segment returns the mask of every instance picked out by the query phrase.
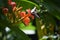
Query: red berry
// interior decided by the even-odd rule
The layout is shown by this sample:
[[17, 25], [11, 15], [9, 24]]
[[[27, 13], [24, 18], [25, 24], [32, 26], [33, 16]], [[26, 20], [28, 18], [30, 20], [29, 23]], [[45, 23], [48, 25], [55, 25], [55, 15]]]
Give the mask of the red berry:
[[20, 13], [20, 17], [22, 17], [26, 16], [26, 11], [25, 13], [24, 11]]
[[8, 13], [8, 8], [3, 8], [2, 10], [4, 14]]
[[29, 25], [30, 21], [30, 19], [31, 18], [27, 17], [23, 19], [23, 21], [25, 25]]

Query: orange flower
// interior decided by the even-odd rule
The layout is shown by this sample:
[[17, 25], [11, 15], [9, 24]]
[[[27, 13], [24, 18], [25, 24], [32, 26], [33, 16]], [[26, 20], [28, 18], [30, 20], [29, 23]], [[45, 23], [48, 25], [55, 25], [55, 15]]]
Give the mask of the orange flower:
[[26, 16], [26, 12], [22, 11], [24, 12], [20, 12], [20, 17], [22, 17]]
[[29, 9], [25, 10], [27, 11], [27, 15], [25, 11], [21, 12], [20, 13], [21, 20], [23, 20], [23, 22], [25, 25], [29, 25], [30, 21], [30, 17], [29, 19], [30, 16], [33, 20], [34, 18], [35, 17], [31, 14], [31, 10]]
[[31, 10], [29, 9], [25, 10], [29, 13], [31, 13]]
[[31, 15], [31, 10], [29, 9], [25, 10], [28, 12], [27, 16], [30, 17]]
[[33, 19], [34, 19], [34, 15], [31, 14], [31, 10], [29, 9], [25, 10], [28, 12], [27, 16], [32, 18]]
[[30, 19], [31, 18], [27, 17], [23, 19], [23, 23], [26, 25], [29, 25], [30, 21]]
[[33, 19], [34, 19], [34, 15], [29, 16]]

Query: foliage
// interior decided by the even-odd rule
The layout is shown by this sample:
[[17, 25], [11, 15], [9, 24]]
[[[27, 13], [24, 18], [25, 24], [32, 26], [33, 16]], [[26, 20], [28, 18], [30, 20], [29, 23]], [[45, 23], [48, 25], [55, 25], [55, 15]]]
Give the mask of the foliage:
[[[37, 7], [37, 11], [40, 11], [38, 13], [39, 16], [40, 16], [40, 18], [37, 18], [36, 16], [34, 20], [35, 20], [36, 23], [36, 29], [37, 29], [38, 36], [40, 40], [42, 40], [42, 37], [45, 35], [45, 36], [54, 35], [56, 31], [58, 35], [59, 34], [59, 30], [58, 27], [60, 27], [60, 23], [58, 23], [58, 22], [60, 22], [60, 0], [12, 0], [14, 2], [10, 4], [10, 1], [8, 6], [8, 0], [0, 0], [0, 31], [4, 35], [0, 38], [3, 39], [3, 37], [6, 35], [6, 32], [5, 29], [8, 26], [15, 33], [16, 36], [19, 36], [14, 39], [14, 40], [20, 40], [21, 39], [21, 40], [30, 40], [29, 37], [20, 30], [20, 27], [17, 26], [20, 26], [19, 24], [22, 22], [22, 20], [21, 19], [25, 19], [26, 18], [27, 20], [23, 20], [23, 23], [24, 23], [23, 26], [25, 26], [28, 25], [29, 22], [30, 22], [30, 17], [31, 17], [31, 14], [28, 14], [27, 18], [26, 17], [24, 17], [25, 14], [24, 13], [25, 13], [26, 9], [30, 9], [30, 12], [32, 8], [36, 6]], [[18, 12], [15, 12], [16, 10], [13, 8], [13, 10], [12, 10], [12, 7], [16, 6], [15, 8], [20, 9], [21, 7], [24, 7], [22, 8], [22, 11], [24, 11], [22, 14], [24, 14], [24, 15], [19, 15], [19, 18], [18, 19], [16, 18], [16, 15], [14, 13], [18, 13]], [[14, 22], [11, 22], [11, 19], [8, 19], [9, 18], [9, 14], [11, 18], [13, 16], [13, 20]], [[6, 12], [8, 13], [8, 16], [6, 16]], [[18, 19], [21, 18], [19, 21]], [[14, 4], [14, 6], [11, 5]], [[26, 13], [26, 16], [28, 12]], [[23, 16], [23, 17], [20, 17], [20, 16]], [[16, 22], [16, 19], [18, 22]], [[59, 21], [57, 22], [58, 19]], [[15, 2], [17, 3], [15, 4]], [[10, 14], [12, 14], [12, 16]], [[57, 29], [56, 29], [57, 26]], [[6, 8], [4, 9], [4, 8]], [[9, 8], [7, 9], [7, 8]], [[8, 10], [8, 9], [10, 9]], [[24, 25], [24, 24], [26, 24]], [[54, 31], [54, 30], [56, 30]], [[10, 0], [11, 1], [11, 0]], [[5, 10], [5, 11], [4, 11]], [[13, 11], [14, 11], [14, 12]], [[30, 16], [29, 15], [30, 15]], [[57, 23], [58, 23], [58, 24]], [[57, 29], [58, 29], [58, 30]], [[58, 31], [58, 32], [57, 31]], [[5, 34], [4, 34], [5, 33]]]
[[[60, 21], [60, 16], [59, 15], [60, 15], [60, 11], [59, 11], [60, 10], [59, 8], [60, 8], [59, 6], [60, 6], [59, 4], [59, 0], [40, 0], [39, 6], [40, 5], [40, 19], [36, 19], [37, 30], [38, 30], [38, 33], [40, 36], [39, 37], [41, 39], [44, 35], [48, 35], [49, 36], [49, 35], [54, 35], [56, 31], [57, 32], [56, 35], [60, 33], [57, 32], [59, 30], [58, 28], [60, 27], [58, 22]], [[42, 30], [41, 28], [43, 28]], [[59, 20], [59, 21], [56, 20]], [[46, 31], [44, 32], [44, 31]], [[40, 25], [39, 25], [40, 24]], [[57, 28], [57, 29], [56, 28]], [[58, 29], [58, 30], [57, 29]], [[40, 30], [40, 31], [39, 31]], [[52, 40], [52, 39], [51, 40]], [[57, 40], [57, 39], [56, 40]]]

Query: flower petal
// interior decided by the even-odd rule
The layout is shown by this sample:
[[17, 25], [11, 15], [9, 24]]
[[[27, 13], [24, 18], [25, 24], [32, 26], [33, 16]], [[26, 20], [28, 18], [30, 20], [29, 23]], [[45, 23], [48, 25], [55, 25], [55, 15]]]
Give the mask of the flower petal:
[[34, 19], [34, 15], [29, 16], [33, 19]]
[[26, 12], [24, 11], [20, 13], [20, 17], [22, 17], [26, 16]]
[[23, 21], [25, 25], [29, 25], [30, 21], [30, 18], [29, 17], [25, 17], [27, 18], [23, 19]]

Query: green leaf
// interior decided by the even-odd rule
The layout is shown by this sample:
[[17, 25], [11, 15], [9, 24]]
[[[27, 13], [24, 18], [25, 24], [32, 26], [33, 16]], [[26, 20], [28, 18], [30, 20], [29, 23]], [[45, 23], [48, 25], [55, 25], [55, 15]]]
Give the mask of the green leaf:
[[20, 29], [23, 30], [35, 30], [35, 26], [32, 25], [32, 22], [30, 22], [28, 26], [27, 26], [22, 23], [19, 24]]
[[18, 1], [14, 0], [12, 1], [14, 1], [17, 3], [17, 7], [18, 7], [22, 6], [23, 8], [23, 10], [29, 9], [30, 8], [31, 9], [36, 6], [38, 10], [39, 8], [40, 7], [36, 4], [30, 1], [20, 0], [16, 0]]
[[48, 10], [48, 12], [58, 19], [60, 20], [60, 7], [59, 2], [60, 4], [59, 0], [52, 0], [54, 1], [51, 0], [47, 1], [49, 0], [44, 0], [43, 5], [44, 3], [44, 5]]
[[17, 25], [8, 25], [9, 27], [17, 36], [15, 39], [16, 40], [31, 40], [25, 33], [21, 31]]

